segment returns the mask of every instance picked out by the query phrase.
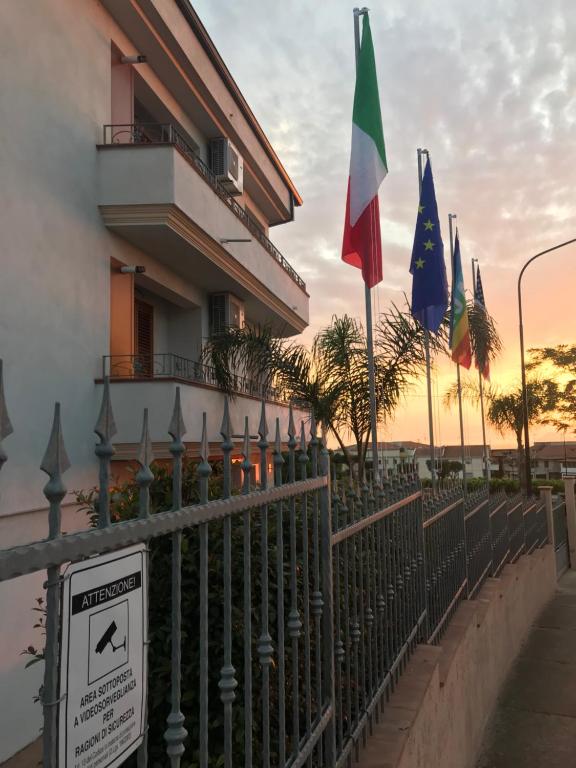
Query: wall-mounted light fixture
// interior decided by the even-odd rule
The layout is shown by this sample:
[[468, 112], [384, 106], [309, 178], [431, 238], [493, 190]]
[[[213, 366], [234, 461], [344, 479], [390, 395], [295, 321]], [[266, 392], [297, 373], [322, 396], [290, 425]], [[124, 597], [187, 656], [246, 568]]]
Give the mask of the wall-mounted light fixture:
[[146, 55], [123, 55], [120, 60], [122, 64], [137, 64], [146, 63], [147, 59]]
[[252, 242], [252, 238], [220, 238], [220, 243], [224, 244], [231, 243], [247, 243]]
[[120, 267], [120, 272], [124, 274], [142, 274], [146, 272], [146, 268], [143, 266], [131, 265], [128, 265]]

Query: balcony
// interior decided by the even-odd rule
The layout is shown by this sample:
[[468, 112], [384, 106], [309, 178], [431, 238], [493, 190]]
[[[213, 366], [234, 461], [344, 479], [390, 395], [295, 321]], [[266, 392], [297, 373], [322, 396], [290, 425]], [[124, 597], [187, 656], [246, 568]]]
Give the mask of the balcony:
[[[112, 381], [129, 381], [171, 380], [187, 384], [198, 385], [220, 389], [214, 368], [197, 361], [191, 360], [172, 353], [161, 353], [149, 355], [123, 355], [103, 356], [103, 378], [109, 376]], [[251, 397], [273, 403], [287, 405], [292, 401], [282, 389], [263, 384], [244, 376], [234, 375], [233, 394]]]
[[172, 124], [104, 125], [104, 144], [99, 146], [99, 205], [103, 220], [107, 227], [206, 291], [231, 291], [245, 302], [247, 315], [252, 321], [272, 324], [279, 334], [287, 336], [302, 332], [308, 323], [308, 298], [305, 283], [264, 233], [259, 225], [223, 187], [180, 132]]
[[[211, 366], [171, 353], [149, 355], [123, 355], [103, 356], [102, 377], [97, 383], [101, 386], [104, 378], [109, 376], [112, 386], [120, 448], [117, 458], [131, 458], [139, 438], [138, 426], [144, 408], [149, 408], [151, 439], [159, 445], [161, 455], [167, 439], [166, 427], [169, 414], [166, 410], [173, 401], [176, 387], [180, 386], [182, 408], [185, 424], [190, 431], [202, 430], [202, 412], [208, 413], [208, 440], [215, 443], [221, 439], [219, 431], [224, 394], [218, 384], [215, 372]], [[266, 401], [269, 421], [272, 430], [277, 417], [284, 432], [288, 425], [288, 405], [292, 403], [297, 421], [309, 419], [309, 407], [305, 402], [291, 400], [285, 391], [266, 385], [244, 376], [236, 375], [234, 379], [233, 391], [230, 400], [230, 414], [235, 430], [242, 432], [245, 417], [249, 417], [252, 424], [258, 422], [262, 400]]]

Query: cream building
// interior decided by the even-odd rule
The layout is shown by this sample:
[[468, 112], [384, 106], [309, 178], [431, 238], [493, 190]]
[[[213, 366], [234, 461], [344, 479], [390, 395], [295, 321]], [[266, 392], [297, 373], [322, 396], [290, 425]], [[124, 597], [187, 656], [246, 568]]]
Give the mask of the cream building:
[[[4, 361], [6, 401], [15, 432], [3, 442], [8, 459], [0, 474], [0, 531], [3, 548], [46, 535], [45, 476], [39, 471], [55, 401], [61, 401], [64, 436], [72, 467], [65, 477], [69, 490], [93, 487], [97, 476], [93, 436], [104, 374], [112, 376], [112, 397], [118, 428], [118, 459], [130, 459], [139, 436], [143, 407], [150, 408], [152, 438], [160, 455], [165, 448], [175, 386], [180, 385], [190, 453], [195, 453], [203, 411], [207, 411], [210, 441], [218, 441], [223, 399], [209, 371], [198, 364], [204, 340], [224, 324], [269, 323], [280, 337], [298, 334], [307, 326], [309, 298], [302, 280], [271, 242], [273, 227], [292, 221], [300, 196], [188, 0], [11, 0], [0, 3], [0, 168], [0, 229], [2, 236], [0, 299], [0, 356]], [[38, 736], [41, 708], [31, 703], [41, 678], [41, 664], [23, 673], [22, 647], [41, 641], [34, 629], [33, 599], [42, 593], [41, 578], [27, 577], [0, 586], [0, 613], [11, 621], [2, 625], [0, 764]], [[257, 426], [260, 391], [243, 380], [232, 406], [232, 420], [238, 431], [245, 415]], [[270, 425], [277, 415], [287, 429], [287, 408], [274, 393], [268, 393]], [[63, 531], [85, 526], [69, 493]]]

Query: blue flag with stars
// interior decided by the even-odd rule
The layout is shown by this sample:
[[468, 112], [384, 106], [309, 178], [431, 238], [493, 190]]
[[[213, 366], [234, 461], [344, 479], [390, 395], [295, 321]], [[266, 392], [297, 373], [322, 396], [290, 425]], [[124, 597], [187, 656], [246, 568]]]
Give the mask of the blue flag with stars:
[[441, 234], [431, 166], [429, 158], [424, 172], [410, 267], [410, 272], [413, 276], [411, 312], [415, 319], [427, 330], [437, 333], [443, 321], [448, 305], [448, 289]]

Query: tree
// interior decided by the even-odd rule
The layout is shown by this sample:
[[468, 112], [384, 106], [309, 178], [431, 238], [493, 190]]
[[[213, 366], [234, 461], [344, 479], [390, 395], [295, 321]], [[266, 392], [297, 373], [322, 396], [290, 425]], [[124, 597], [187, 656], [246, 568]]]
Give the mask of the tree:
[[471, 299], [467, 303], [470, 333], [472, 352], [478, 368], [483, 371], [486, 362], [492, 363], [500, 353], [502, 348], [502, 343], [496, 327], [494, 319], [488, 314], [484, 308], [477, 304]]
[[552, 425], [559, 431], [565, 432], [570, 428], [576, 433], [576, 345], [561, 344], [555, 347], [529, 349], [531, 359], [527, 366], [528, 370], [535, 370], [542, 375], [552, 373], [552, 379], [558, 385], [558, 393], [555, 411], [542, 422]]
[[[524, 470], [523, 461], [523, 406], [522, 387], [518, 385], [503, 391], [492, 384], [483, 389], [486, 405], [486, 420], [502, 435], [511, 432], [515, 435], [518, 453], [519, 473], [522, 479]], [[558, 387], [554, 381], [533, 379], [527, 382], [528, 419], [530, 424], [542, 423], [545, 416], [556, 408], [558, 397]], [[477, 405], [480, 401], [480, 392], [477, 384], [469, 380], [465, 380], [462, 384], [462, 392], [463, 398]], [[445, 403], [450, 406], [457, 402], [457, 386], [455, 383], [447, 392], [445, 396]]]
[[[458, 478], [463, 469], [463, 465], [461, 462], [453, 460], [442, 460], [436, 460], [436, 470], [439, 479], [454, 479]], [[426, 462], [427, 469], [431, 472], [432, 468], [432, 460], [428, 459]]]
[[[341, 317], [334, 316], [328, 326], [319, 331], [309, 349], [300, 344], [274, 338], [270, 329], [256, 328], [232, 329], [212, 339], [204, 350], [204, 360], [213, 366], [217, 381], [228, 393], [233, 391], [234, 372], [238, 371], [279, 388], [296, 400], [307, 402], [325, 431], [336, 438], [350, 468], [354, 463], [346, 444], [350, 434], [356, 445], [360, 476], [363, 474], [371, 431], [367, 360], [367, 342], [364, 328], [357, 319], [345, 315]], [[389, 311], [381, 314], [375, 329], [374, 351], [377, 416], [381, 422], [392, 414], [402, 395], [423, 371], [425, 363], [423, 330], [406, 309], [402, 310], [393, 304]], [[432, 335], [430, 341], [432, 353], [446, 350], [446, 335], [444, 330], [439, 336]]]

